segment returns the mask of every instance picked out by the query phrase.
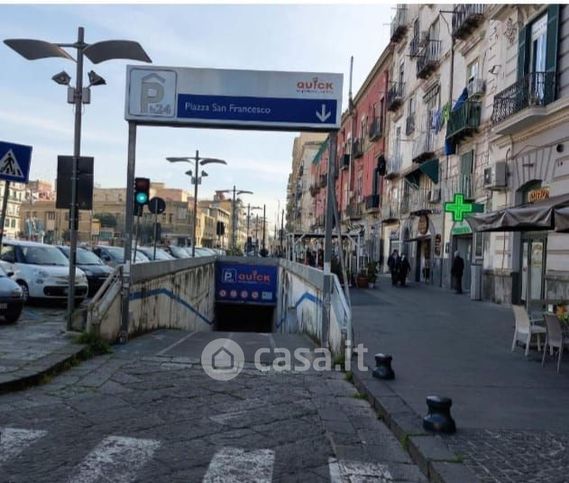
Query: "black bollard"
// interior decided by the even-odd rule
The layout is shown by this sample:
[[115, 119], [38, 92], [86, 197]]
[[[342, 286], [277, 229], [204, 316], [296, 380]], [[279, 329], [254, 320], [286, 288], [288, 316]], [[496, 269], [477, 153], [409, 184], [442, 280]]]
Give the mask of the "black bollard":
[[450, 434], [456, 432], [456, 425], [450, 413], [450, 409], [452, 405], [452, 399], [447, 397], [435, 396], [427, 396], [426, 401], [428, 408], [428, 414], [423, 419], [423, 428], [430, 431]]
[[380, 379], [395, 379], [395, 374], [391, 366], [392, 356], [379, 353], [375, 355], [376, 367], [373, 371], [373, 376]]

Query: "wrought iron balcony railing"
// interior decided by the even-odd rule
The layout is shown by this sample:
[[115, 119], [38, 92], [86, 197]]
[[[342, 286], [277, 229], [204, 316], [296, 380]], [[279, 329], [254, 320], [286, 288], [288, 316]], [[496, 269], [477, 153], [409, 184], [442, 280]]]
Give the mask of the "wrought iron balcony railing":
[[493, 125], [498, 124], [513, 115], [531, 106], [544, 106], [555, 100], [556, 94], [556, 71], [549, 72], [534, 72], [527, 75], [499, 93], [495, 95], [494, 100], [492, 118]]
[[395, 111], [402, 105], [404, 97], [404, 90], [405, 84], [402, 82], [392, 82], [389, 88], [387, 98], [387, 107], [388, 111]]
[[452, 25], [452, 36], [458, 39], [465, 39], [480, 25], [484, 17], [485, 4], [470, 4], [464, 3], [462, 4], [457, 4], [453, 10]]
[[418, 78], [425, 79], [429, 77], [434, 70], [438, 67], [441, 51], [441, 41], [433, 39], [425, 39], [421, 47], [417, 56], [417, 61], [416, 72]]
[[401, 5], [397, 7], [396, 13], [391, 22], [391, 35], [390, 40], [396, 43], [400, 41], [403, 37], [407, 31], [408, 27], [407, 20], [407, 5]]
[[402, 157], [400, 152], [396, 152], [393, 157], [389, 158], [387, 162], [387, 166], [385, 178], [388, 179], [392, 179], [397, 176], [401, 168], [402, 162]]
[[485, 195], [484, 180], [483, 175], [476, 175], [473, 173], [468, 173], [466, 174], [459, 174], [446, 179], [442, 184], [443, 190], [443, 201], [453, 201], [455, 193], [459, 193], [463, 194], [466, 200], [474, 200]]
[[366, 210], [370, 211], [378, 209], [380, 205], [380, 196], [378, 195], [370, 195], [365, 198], [365, 202]]
[[410, 48], [409, 55], [412, 57], [416, 57], [419, 53], [420, 46], [421, 42], [421, 38], [417, 35], [412, 38], [410, 44]]
[[380, 120], [378, 117], [374, 117], [369, 129], [369, 137], [370, 141], [374, 141], [381, 137], [382, 133], [382, 128]]
[[432, 157], [433, 157], [435, 151], [434, 144], [434, 135], [430, 125], [427, 122], [427, 127], [425, 131], [421, 132], [419, 136], [413, 144], [412, 153], [412, 158], [413, 162], [421, 162]]
[[432, 211], [431, 190], [423, 189], [411, 189], [408, 193], [403, 196], [401, 204], [401, 213], [419, 213], [428, 211]]
[[459, 108], [451, 112], [448, 120], [446, 137], [447, 141], [451, 139], [456, 142], [477, 131], [480, 124], [481, 114], [481, 105], [480, 101], [470, 100], [466, 100]]
[[352, 199], [346, 208], [346, 213], [347, 217], [353, 220], [357, 220], [362, 218], [363, 212], [363, 208], [361, 203], [354, 199]]
[[382, 220], [385, 222], [399, 219], [400, 215], [400, 203], [395, 200], [389, 200], [388, 202], [383, 204], [381, 208], [381, 212]]
[[361, 139], [355, 139], [353, 145], [353, 156], [356, 158], [363, 156], [363, 140]]

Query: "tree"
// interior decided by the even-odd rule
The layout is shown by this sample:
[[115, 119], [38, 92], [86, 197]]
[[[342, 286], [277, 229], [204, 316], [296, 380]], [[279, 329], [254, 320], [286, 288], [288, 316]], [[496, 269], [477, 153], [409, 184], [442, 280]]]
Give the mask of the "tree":
[[115, 216], [113, 214], [109, 213], [97, 213], [93, 215], [93, 218], [99, 220], [101, 224], [101, 227], [110, 228], [115, 228], [117, 225], [117, 220]]

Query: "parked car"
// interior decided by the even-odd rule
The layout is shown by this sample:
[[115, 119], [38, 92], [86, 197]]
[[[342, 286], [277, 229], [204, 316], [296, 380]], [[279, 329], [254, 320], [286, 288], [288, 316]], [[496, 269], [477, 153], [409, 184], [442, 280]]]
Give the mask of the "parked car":
[[[0, 257], [0, 263], [6, 272], [13, 272], [12, 279], [22, 288], [24, 300], [34, 298], [63, 300], [67, 297], [69, 288], [69, 262], [66, 256], [54, 246], [33, 242], [26, 241], [6, 240], [3, 245]], [[88, 294], [88, 284], [87, 277], [80, 269], [76, 267], [75, 284], [75, 294], [77, 301], [82, 299]]]
[[[88, 294], [89, 296], [93, 296], [103, 284], [108, 277], [112, 272], [112, 268], [107, 265], [94, 253], [87, 249], [78, 247], [76, 254], [76, 264], [85, 274], [87, 278], [89, 287]], [[58, 246], [57, 248], [69, 259], [70, 246]]]
[[0, 267], [0, 316], [8, 323], [15, 323], [19, 319], [25, 302], [23, 292], [20, 286], [10, 278], [3, 268]]
[[[110, 246], [101, 245], [93, 248], [92, 251], [106, 264], [112, 267], [122, 264], [124, 261], [124, 247]], [[144, 254], [137, 250], [136, 257], [134, 260], [134, 263], [142, 263], [150, 261]], [[134, 249], [131, 254], [134, 258]]]
[[187, 248], [179, 246], [173, 245], [171, 245], [165, 249], [171, 255], [176, 258], [180, 259], [181, 258], [189, 258], [193, 255], [191, 255], [191, 249], [189, 252]]
[[[201, 247], [196, 247], [196, 256], [217, 256], [218, 254], [213, 248]], [[201, 255], [197, 255], [198, 249]]]
[[176, 258], [161, 248], [156, 247], [156, 258], [154, 258], [154, 248], [152, 247], [140, 246], [142, 247], [138, 247], [137, 251], [139, 251], [149, 258], [148, 259], [152, 261], [154, 260], [158, 261], [165, 260], [172, 260]]

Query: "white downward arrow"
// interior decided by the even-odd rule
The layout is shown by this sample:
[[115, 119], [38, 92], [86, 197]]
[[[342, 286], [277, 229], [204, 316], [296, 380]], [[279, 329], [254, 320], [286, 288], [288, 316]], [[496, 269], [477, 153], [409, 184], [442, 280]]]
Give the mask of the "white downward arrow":
[[324, 104], [322, 104], [321, 108], [321, 112], [316, 111], [316, 115], [321, 122], [325, 122], [331, 115], [331, 112], [326, 112], [326, 105]]

